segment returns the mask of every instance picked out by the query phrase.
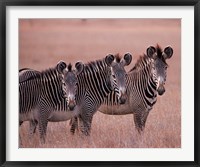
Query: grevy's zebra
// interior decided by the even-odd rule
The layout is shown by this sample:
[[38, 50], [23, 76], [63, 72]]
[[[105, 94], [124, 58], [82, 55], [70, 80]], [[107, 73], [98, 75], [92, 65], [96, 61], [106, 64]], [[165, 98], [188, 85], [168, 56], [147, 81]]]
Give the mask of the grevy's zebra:
[[167, 70], [168, 64], [167, 66], [166, 60], [172, 57], [173, 53], [173, 49], [169, 46], [164, 49], [164, 52], [157, 44], [157, 47], [150, 46], [147, 50], [147, 55], [143, 55], [137, 62], [135, 66], [127, 73], [127, 88], [128, 98], [127, 102], [123, 105], [119, 106], [114, 99], [115, 95], [111, 94], [108, 97], [105, 101], [105, 105], [102, 105], [99, 109], [99, 111], [106, 114], [117, 115], [134, 114], [134, 120], [136, 129], [140, 132], [144, 129], [147, 117], [150, 111], [157, 100], [157, 95], [163, 95], [165, 91], [165, 87], [164, 87], [167, 75]]
[[[126, 72], [123, 66], [129, 65], [132, 59], [132, 55], [128, 53], [125, 54], [123, 59], [120, 60], [119, 56], [114, 57], [113, 55], [106, 56], [103, 60], [99, 60], [86, 64], [83, 72], [79, 75], [78, 79], [77, 106], [76, 110], [79, 112], [79, 116], [78, 116], [80, 123], [82, 133], [86, 136], [90, 134], [92, 118], [94, 114], [98, 109], [103, 102], [105, 97], [112, 91], [116, 92], [117, 99], [122, 103], [125, 103], [126, 99], [126, 85], [125, 80]], [[72, 125], [71, 132], [76, 128], [76, 122], [74, 125], [73, 122], [77, 120], [77, 116], [71, 120]]]
[[72, 65], [70, 64], [67, 66], [63, 61], [57, 64], [56, 68], [52, 68], [42, 72], [40, 72], [26, 68], [19, 71], [19, 122], [20, 126], [24, 121], [30, 121], [30, 133], [34, 132], [38, 122], [39, 126], [39, 130], [41, 142], [44, 143], [46, 134], [47, 125], [48, 121], [64, 121], [69, 119], [75, 115], [76, 113], [72, 111], [67, 111], [68, 109], [73, 110], [76, 104], [75, 100], [75, 96], [77, 87], [77, 77], [83, 70], [84, 66], [81, 62], [76, 63], [75, 68], [76, 66], [76, 71], [72, 70]]
[[[157, 99], [157, 92], [159, 95], [163, 95], [165, 91], [164, 87], [167, 75], [167, 70], [168, 64], [167, 66], [166, 60], [172, 57], [173, 53], [173, 49], [168, 46], [162, 51], [158, 44], [157, 47], [150, 46], [147, 50], [147, 54], [140, 57], [136, 64], [127, 74], [126, 82], [127, 84], [127, 94], [128, 98], [125, 104], [121, 104], [120, 105], [115, 92], [113, 91], [104, 99], [104, 104], [100, 106], [99, 111], [105, 114], [113, 115], [117, 115], [134, 114], [134, 120], [136, 129], [140, 132], [144, 129], [146, 120], [150, 110], [151, 110]], [[73, 124], [74, 125], [79, 126], [76, 119]]]

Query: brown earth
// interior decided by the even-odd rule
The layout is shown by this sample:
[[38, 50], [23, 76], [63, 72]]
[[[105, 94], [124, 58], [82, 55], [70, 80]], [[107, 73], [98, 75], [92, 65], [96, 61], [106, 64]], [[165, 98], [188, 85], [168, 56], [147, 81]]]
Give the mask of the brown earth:
[[140, 55], [146, 52], [146, 48], [151, 45], [159, 44], [163, 48], [170, 44], [174, 50], [174, 54], [172, 58], [167, 61], [169, 65], [166, 86], [165, 84], [166, 91], [164, 95], [158, 97], [158, 100], [148, 117], [144, 134], [140, 137], [134, 127], [133, 115], [115, 116], [105, 115], [99, 112], [94, 115], [91, 135], [89, 139], [80, 137], [80, 133], [73, 135], [70, 134], [70, 130], [69, 121], [48, 124], [46, 145], [39, 145], [39, 137], [37, 131], [32, 139], [29, 139], [28, 134], [29, 123], [24, 123], [20, 129], [20, 133], [22, 137], [23, 147], [35, 147], [78, 148], [86, 147], [107, 148], [136, 148], [140, 147], [145, 148], [149, 147], [154, 148], [174, 148], [181, 147], [181, 55], [181, 19], [85, 19], [19, 19], [19, 68], [29, 67], [38, 70], [44, 70], [50, 67], [54, 67], [61, 59], [68, 63], [74, 63], [81, 60], [85, 63], [89, 61], [103, 58], [109, 53], [118, 53], [123, 55], [127, 52], [133, 53], [133, 61], [126, 69], [132, 68]]

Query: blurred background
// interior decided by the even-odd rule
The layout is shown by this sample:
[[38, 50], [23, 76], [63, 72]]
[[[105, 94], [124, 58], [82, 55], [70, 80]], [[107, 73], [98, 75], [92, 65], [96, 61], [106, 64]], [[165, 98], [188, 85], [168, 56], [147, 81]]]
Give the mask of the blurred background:
[[[57, 123], [49, 123], [47, 134], [51, 136], [48, 140], [46, 146], [40, 146], [38, 142], [38, 136], [36, 135], [35, 143], [28, 140], [28, 124], [23, 125], [22, 132], [24, 133], [25, 147], [146, 147], [180, 147], [181, 145], [181, 72], [181, 19], [19, 19], [19, 68], [24, 68], [26, 67], [38, 70], [44, 70], [56, 66], [57, 62], [63, 60], [67, 63], [74, 63], [80, 61], [86, 63], [89, 61], [103, 58], [109, 53], [115, 54], [118, 53], [123, 56], [126, 52], [130, 52], [133, 57], [133, 61], [126, 69], [127, 71], [133, 67], [139, 56], [146, 52], [147, 46], [159, 44], [163, 49], [169, 45], [174, 49], [174, 54], [171, 59], [166, 61], [169, 65], [166, 86], [166, 92], [163, 96], [159, 97], [147, 120], [145, 133], [142, 140], [137, 138], [133, 120], [133, 115], [119, 116], [110, 116], [97, 112], [94, 117], [92, 127], [92, 137], [99, 140], [95, 140], [93, 146], [80, 144], [80, 139], [75, 137], [72, 141], [69, 131], [69, 122]], [[54, 139], [52, 133], [56, 130]], [[59, 135], [60, 138], [55, 137]], [[55, 139], [57, 143], [55, 146]], [[64, 134], [63, 138], [60, 137]]]
[[53, 66], [60, 60], [73, 63], [80, 60], [86, 63], [86, 62], [104, 57], [109, 53], [115, 54], [118, 53], [122, 55], [127, 52], [132, 53], [134, 62], [133, 60], [132, 65], [136, 61], [138, 56], [146, 52], [146, 48], [151, 45], [155, 45], [158, 43], [162, 48], [170, 44], [174, 49], [177, 57], [181, 57], [176, 54], [180, 54], [180, 40], [181, 36], [180, 31], [180, 25], [181, 23], [179, 19], [19, 19], [19, 68], [28, 67], [40, 70]]

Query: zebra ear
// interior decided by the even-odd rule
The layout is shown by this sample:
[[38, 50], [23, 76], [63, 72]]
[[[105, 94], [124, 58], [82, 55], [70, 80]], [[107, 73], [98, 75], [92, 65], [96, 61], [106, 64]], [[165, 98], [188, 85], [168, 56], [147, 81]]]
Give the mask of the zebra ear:
[[154, 59], [155, 58], [156, 48], [152, 46], [150, 46], [149, 48], [148, 46], [146, 53], [147, 51], [147, 55], [149, 58], [153, 58]]
[[58, 71], [60, 74], [64, 72], [63, 71], [67, 66], [65, 62], [64, 61], [60, 61], [57, 65], [57, 67], [56, 67]]
[[130, 53], [126, 53], [124, 56], [125, 64], [123, 64], [127, 66], [131, 63], [132, 59], [132, 55]]
[[105, 57], [105, 61], [108, 66], [112, 66], [111, 65], [114, 60], [114, 55], [110, 54]]
[[172, 57], [173, 53], [173, 49], [169, 46], [165, 48], [163, 53], [163, 57], [164, 59], [168, 59]]
[[84, 68], [84, 64], [81, 62], [77, 62], [75, 65], [76, 70], [77, 68], [76, 74], [78, 75], [82, 72]]

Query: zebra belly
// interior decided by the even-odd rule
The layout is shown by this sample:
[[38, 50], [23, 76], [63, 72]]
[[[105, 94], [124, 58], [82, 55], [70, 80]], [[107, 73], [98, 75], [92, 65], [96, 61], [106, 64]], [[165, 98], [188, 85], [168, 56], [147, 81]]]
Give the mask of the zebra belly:
[[25, 122], [23, 121], [37, 120], [38, 122], [38, 110], [36, 109], [31, 109], [33, 110], [24, 113], [20, 113], [19, 116], [19, 121]]
[[101, 107], [97, 110], [100, 111], [102, 113], [110, 115], [120, 115], [133, 114], [133, 111], [132, 111], [130, 106], [129, 105], [125, 103], [126, 104], [120, 105], [114, 105], [110, 106], [108, 105], [104, 105], [104, 104], [100, 106]]
[[50, 115], [48, 119], [49, 122], [55, 122], [66, 121], [74, 117], [75, 115], [76, 114], [72, 111], [53, 111]]
[[[125, 104], [107, 105], [105, 104], [101, 105], [99, 109], [98, 110], [102, 113], [110, 115], [119, 115], [134, 114], [136, 112], [150, 112], [148, 111], [152, 110], [153, 106], [155, 103], [151, 106], [148, 106], [146, 107], [142, 100], [138, 98], [132, 97], [134, 98], [130, 98]], [[156, 102], [156, 98], [154, 101]]]

